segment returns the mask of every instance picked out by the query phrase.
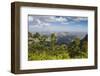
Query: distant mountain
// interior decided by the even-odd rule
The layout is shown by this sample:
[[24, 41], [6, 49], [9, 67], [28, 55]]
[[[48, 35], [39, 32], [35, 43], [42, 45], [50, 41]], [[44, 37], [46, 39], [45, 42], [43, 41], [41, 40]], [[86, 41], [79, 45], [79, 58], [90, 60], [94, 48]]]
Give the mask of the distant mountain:
[[[37, 32], [41, 35], [45, 35], [49, 37], [50, 37], [52, 33], [56, 33], [55, 34], [57, 38], [57, 44], [68, 44], [74, 40], [75, 38], [79, 38], [81, 41], [85, 39], [84, 38], [86, 39], [88, 37], [85, 38], [86, 35], [87, 37], [87, 33], [85, 32]], [[37, 33], [35, 32], [33, 33], [31, 34], [33, 34]], [[30, 33], [29, 34], [30, 36]]]
[[68, 32], [66, 33], [64, 32], [57, 35], [57, 44], [63, 44], [61, 43], [66, 44], [68, 44], [74, 40], [75, 38], [79, 38], [80, 40], [84, 38], [85, 37], [87, 33], [81, 32]]
[[[82, 39], [87, 33], [85, 32], [53, 32], [48, 31], [44, 32], [37, 32], [42, 35], [47, 35], [48, 36], [52, 34], [52, 33], [56, 33], [54, 34], [58, 37], [59, 36], [63, 37], [61, 36], [68, 36], [73, 35], [71, 36], [76, 36]], [[31, 33], [33, 34], [37, 33], [35, 32]]]

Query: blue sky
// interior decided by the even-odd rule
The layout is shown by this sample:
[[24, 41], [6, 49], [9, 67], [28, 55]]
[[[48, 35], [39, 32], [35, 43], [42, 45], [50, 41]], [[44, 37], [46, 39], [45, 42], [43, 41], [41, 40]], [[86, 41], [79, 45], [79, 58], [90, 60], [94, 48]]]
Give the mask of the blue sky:
[[82, 17], [68, 16], [52, 16], [38, 15], [29, 15], [28, 18], [28, 28], [29, 32], [48, 32], [46, 31], [55, 32], [87, 32], [88, 30], [88, 18], [86, 17]]

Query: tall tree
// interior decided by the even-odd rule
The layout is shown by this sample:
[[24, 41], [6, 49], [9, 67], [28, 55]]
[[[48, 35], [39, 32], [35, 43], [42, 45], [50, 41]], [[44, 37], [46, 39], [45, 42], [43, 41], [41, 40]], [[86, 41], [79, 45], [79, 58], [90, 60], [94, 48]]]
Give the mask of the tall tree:
[[56, 38], [55, 33], [52, 33], [51, 36], [51, 49], [54, 50], [55, 48]]

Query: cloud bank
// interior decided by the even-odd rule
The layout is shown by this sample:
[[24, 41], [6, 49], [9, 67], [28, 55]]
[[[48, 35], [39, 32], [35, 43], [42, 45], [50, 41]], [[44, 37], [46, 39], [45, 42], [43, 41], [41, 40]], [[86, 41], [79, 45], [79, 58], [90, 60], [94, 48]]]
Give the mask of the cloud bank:
[[45, 31], [43, 32], [48, 31], [52, 31], [56, 32], [63, 31], [83, 31], [83, 32], [87, 31], [88, 23], [88, 18], [86, 17], [80, 17], [66, 16], [49, 16], [35, 15], [29, 15], [28, 17], [28, 21], [29, 31], [34, 32], [36, 32], [41, 31], [39, 32]]

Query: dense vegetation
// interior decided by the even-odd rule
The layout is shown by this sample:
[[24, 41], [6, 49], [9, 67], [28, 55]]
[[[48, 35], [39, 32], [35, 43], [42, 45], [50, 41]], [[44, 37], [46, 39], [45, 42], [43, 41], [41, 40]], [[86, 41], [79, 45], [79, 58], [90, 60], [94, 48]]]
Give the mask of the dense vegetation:
[[33, 34], [29, 32], [28, 33], [28, 60], [51, 60], [64, 59], [68, 59], [83, 58], [87, 58], [88, 56], [87, 51], [88, 47], [86, 46], [88, 46], [87, 41], [87, 36], [84, 36], [86, 37], [80, 40], [79, 38], [75, 38], [73, 41], [68, 44], [62, 44], [64, 43], [60, 44], [57, 44], [57, 38], [55, 34], [56, 33], [52, 33], [50, 36], [42, 35], [37, 32], [34, 34]]

